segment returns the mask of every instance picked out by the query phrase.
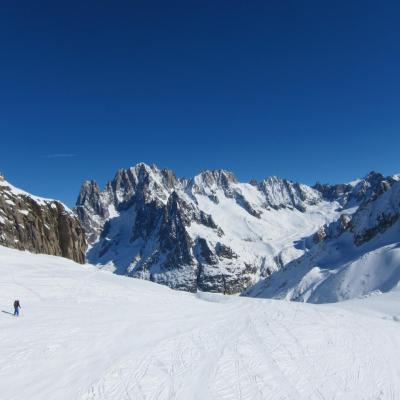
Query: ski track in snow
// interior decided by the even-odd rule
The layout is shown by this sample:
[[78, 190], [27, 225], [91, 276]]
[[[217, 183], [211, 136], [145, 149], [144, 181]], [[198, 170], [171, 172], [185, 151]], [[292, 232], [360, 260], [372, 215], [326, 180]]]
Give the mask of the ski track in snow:
[[[274, 300], [261, 300], [206, 294], [193, 295], [174, 291], [152, 283], [118, 276], [87, 266], [79, 266], [67, 260], [48, 256], [37, 256], [0, 247], [0, 299], [2, 310], [11, 312], [8, 306], [17, 297], [21, 300], [22, 314], [19, 319], [2, 312], [0, 316], [0, 400], [7, 400], [174, 400], [333, 400], [400, 399], [400, 324], [381, 315], [359, 310], [362, 304], [374, 304], [371, 298], [341, 305], [313, 305]], [[400, 305], [400, 298], [391, 294], [391, 306]], [[384, 295], [377, 298], [384, 309]]]

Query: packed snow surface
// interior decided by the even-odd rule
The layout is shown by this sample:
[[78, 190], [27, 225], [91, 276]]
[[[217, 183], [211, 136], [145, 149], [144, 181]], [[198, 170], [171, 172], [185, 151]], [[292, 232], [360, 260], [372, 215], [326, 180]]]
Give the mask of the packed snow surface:
[[[400, 292], [394, 290], [389, 293], [332, 305], [317, 305], [214, 295], [177, 292], [150, 282], [122, 277], [88, 266], [82, 266], [62, 258], [36, 255], [0, 247], [1, 301], [0, 325], [0, 400], [64, 400], [217, 399], [294, 399], [400, 399], [400, 327], [397, 316], [400, 312]], [[17, 298], [21, 301], [22, 312], [19, 318], [12, 316], [12, 303]]]

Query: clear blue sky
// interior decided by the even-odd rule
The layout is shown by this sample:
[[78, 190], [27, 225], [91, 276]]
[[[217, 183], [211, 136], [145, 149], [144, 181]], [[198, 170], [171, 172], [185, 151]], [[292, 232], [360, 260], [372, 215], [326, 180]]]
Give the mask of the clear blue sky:
[[0, 168], [12, 183], [36, 194], [60, 199], [72, 206], [83, 179], [97, 179], [102, 186], [121, 167], [127, 167], [141, 161], [174, 169], [179, 176], [192, 176], [202, 169], [221, 168], [232, 170], [240, 180], [276, 175], [307, 183], [349, 181], [374, 169], [389, 174], [400, 172], [400, 1], [226, 1], [47, 1], [3, 1], [0, 17]]

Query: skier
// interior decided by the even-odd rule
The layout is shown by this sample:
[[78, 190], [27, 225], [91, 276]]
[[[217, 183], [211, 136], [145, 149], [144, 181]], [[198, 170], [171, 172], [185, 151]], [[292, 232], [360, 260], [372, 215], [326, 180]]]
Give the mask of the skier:
[[14, 303], [14, 316], [19, 316], [19, 309], [21, 308], [19, 300], [15, 300]]

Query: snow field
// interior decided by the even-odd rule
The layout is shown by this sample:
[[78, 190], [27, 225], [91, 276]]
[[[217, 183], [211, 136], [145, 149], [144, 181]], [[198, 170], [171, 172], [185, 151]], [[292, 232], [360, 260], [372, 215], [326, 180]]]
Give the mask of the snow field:
[[[88, 266], [82, 266], [61, 258], [30, 254], [0, 247], [0, 326], [0, 400], [111, 400], [164, 399], [195, 400], [334, 399], [400, 399], [400, 324], [390, 317], [400, 303], [400, 291], [334, 305], [316, 305], [213, 295], [208, 293], [192, 294], [174, 291], [150, 282], [119, 276]], [[9, 315], [15, 297], [21, 301], [22, 311], [20, 319]]]

